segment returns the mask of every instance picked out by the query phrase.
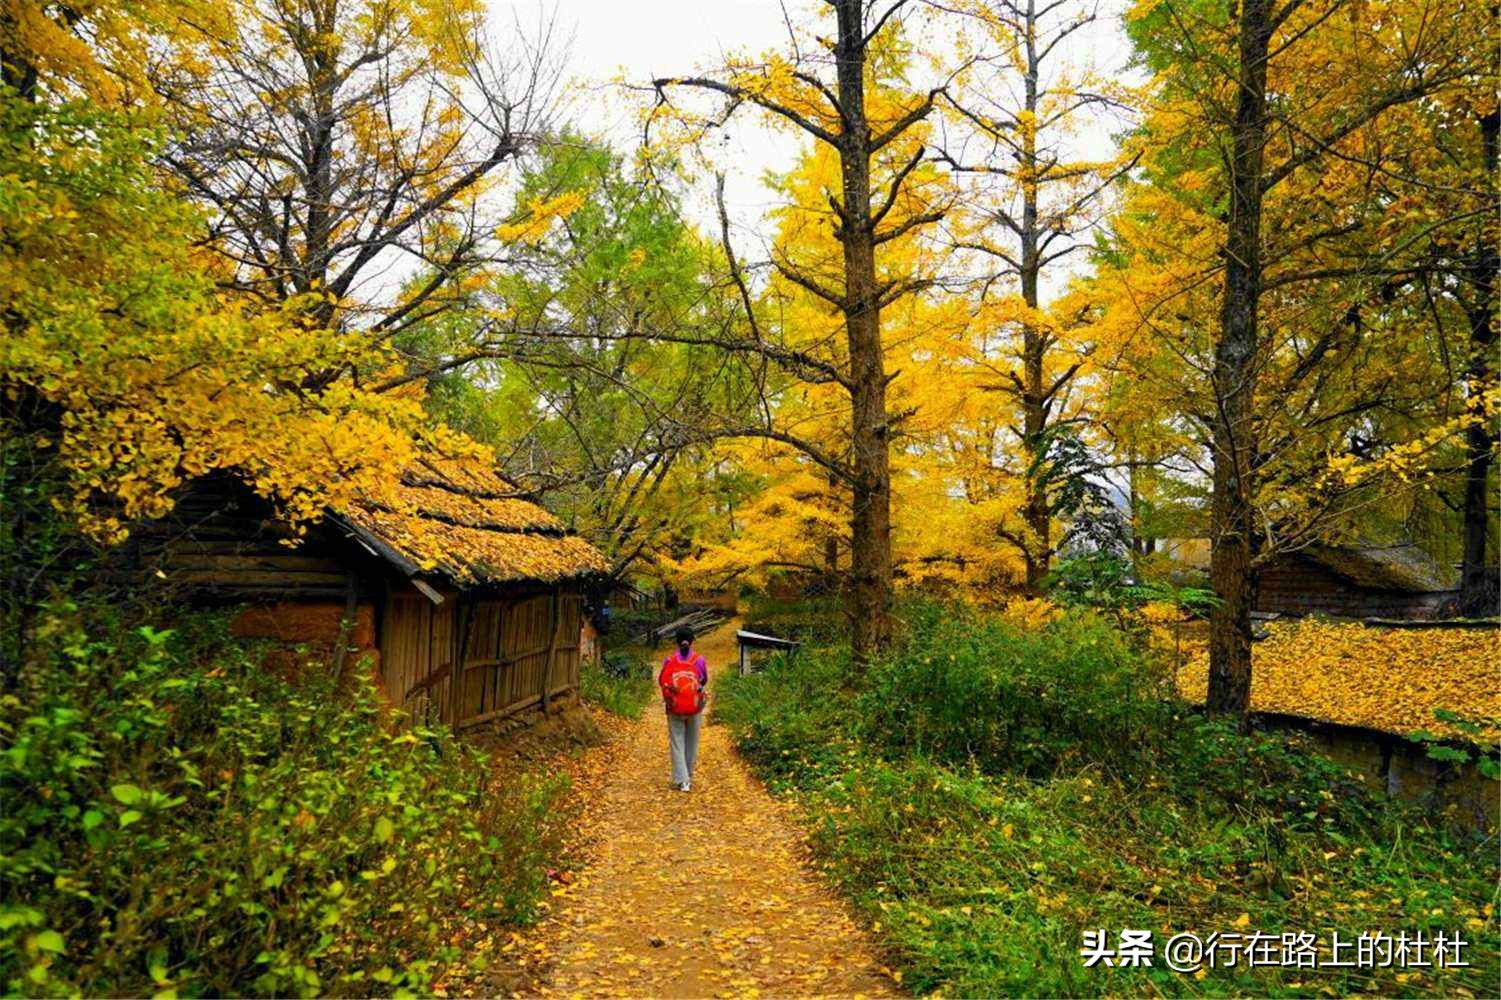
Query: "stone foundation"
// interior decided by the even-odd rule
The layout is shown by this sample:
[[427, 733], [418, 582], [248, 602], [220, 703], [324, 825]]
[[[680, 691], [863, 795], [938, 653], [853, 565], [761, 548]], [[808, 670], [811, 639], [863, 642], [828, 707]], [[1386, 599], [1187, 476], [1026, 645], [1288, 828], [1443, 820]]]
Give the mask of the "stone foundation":
[[1495, 830], [1501, 822], [1501, 784], [1480, 774], [1474, 763], [1457, 765], [1428, 758], [1425, 748], [1393, 734], [1352, 727], [1336, 726], [1282, 716], [1261, 716], [1262, 720], [1273, 727], [1303, 732], [1315, 740], [1325, 755], [1349, 768], [1361, 780], [1395, 798], [1416, 803], [1436, 812], [1451, 814], [1476, 827]]

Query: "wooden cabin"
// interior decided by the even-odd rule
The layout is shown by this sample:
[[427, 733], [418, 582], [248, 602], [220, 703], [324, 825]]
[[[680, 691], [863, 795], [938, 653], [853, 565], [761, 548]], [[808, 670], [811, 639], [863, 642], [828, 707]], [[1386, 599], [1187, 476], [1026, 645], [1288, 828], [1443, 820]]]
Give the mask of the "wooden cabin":
[[1458, 599], [1457, 580], [1452, 570], [1446, 571], [1425, 551], [1412, 543], [1387, 546], [1318, 546], [1278, 556], [1260, 570], [1257, 611], [1294, 615], [1321, 614], [1333, 617], [1360, 618], [1426, 619], [1440, 616]]
[[373, 661], [373, 672], [387, 700], [419, 719], [438, 719], [461, 729], [548, 705], [578, 689], [585, 587], [608, 568], [602, 555], [486, 466], [431, 456], [415, 462], [385, 494], [330, 511], [297, 538], [275, 516], [271, 506], [230, 475], [207, 476], [186, 486], [170, 516], [137, 529], [121, 555], [127, 569], [162, 579], [192, 601], [245, 604], [232, 623], [237, 634], [305, 644]]

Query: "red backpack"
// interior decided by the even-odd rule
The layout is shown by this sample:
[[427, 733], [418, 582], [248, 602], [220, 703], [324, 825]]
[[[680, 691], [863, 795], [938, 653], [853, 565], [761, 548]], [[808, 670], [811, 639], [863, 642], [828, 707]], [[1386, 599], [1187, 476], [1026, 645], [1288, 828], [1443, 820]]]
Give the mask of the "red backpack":
[[683, 661], [676, 654], [665, 664], [659, 679], [667, 711], [675, 715], [695, 715], [704, 708], [705, 696], [695, 663]]

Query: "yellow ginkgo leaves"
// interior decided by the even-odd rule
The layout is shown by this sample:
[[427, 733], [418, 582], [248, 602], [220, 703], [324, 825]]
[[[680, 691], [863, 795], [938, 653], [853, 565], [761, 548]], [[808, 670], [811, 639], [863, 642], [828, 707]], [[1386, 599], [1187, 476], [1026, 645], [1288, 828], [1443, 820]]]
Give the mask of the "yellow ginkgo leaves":
[[65, 495], [54, 500], [100, 540], [118, 542], [128, 521], [159, 516], [171, 508], [173, 491], [192, 476], [233, 469], [296, 524], [373, 491], [410, 461], [417, 439], [454, 441], [457, 435], [430, 427], [418, 394], [372, 392], [348, 376], [355, 372], [378, 374], [390, 366], [391, 356], [365, 338], [324, 327], [312, 319], [321, 296], [314, 292], [261, 308], [222, 291], [193, 249], [198, 219], [160, 186], [150, 161], [157, 148], [156, 133], [131, 116], [79, 106], [52, 108], [9, 101], [0, 140], [0, 228], [12, 235], [0, 257], [0, 309], [9, 317], [0, 348], [1, 386], [18, 417], [6, 431], [31, 438], [66, 470]]
[[[1447, 736], [1453, 731], [1435, 718], [1435, 709], [1445, 709], [1471, 719], [1494, 720], [1501, 716], [1501, 691], [1496, 682], [1496, 665], [1501, 659], [1501, 632], [1493, 628], [1385, 628], [1310, 619], [1269, 625], [1270, 636], [1253, 647], [1252, 711], [1283, 714], [1404, 734], [1421, 729]], [[1179, 691], [1190, 700], [1203, 701], [1207, 682], [1207, 654], [1200, 652], [1178, 672]]]
[[541, 240], [558, 220], [567, 218], [584, 203], [585, 195], [579, 191], [569, 191], [550, 198], [539, 198], [531, 201], [522, 217], [513, 222], [498, 226], [496, 236], [504, 242], [533, 244]]

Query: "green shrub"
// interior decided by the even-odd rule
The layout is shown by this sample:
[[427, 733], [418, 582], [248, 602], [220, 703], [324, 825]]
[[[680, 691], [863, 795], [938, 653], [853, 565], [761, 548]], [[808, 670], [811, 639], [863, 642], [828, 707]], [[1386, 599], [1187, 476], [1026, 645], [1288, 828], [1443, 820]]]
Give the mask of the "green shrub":
[[833, 644], [847, 631], [845, 627], [847, 621], [843, 599], [835, 595], [822, 595], [788, 599], [778, 599], [755, 594], [745, 601], [744, 629], [796, 640], [811, 644]]
[[[1155, 669], [1124, 636], [1088, 614], [1073, 613], [1037, 632], [1021, 632], [960, 609], [915, 604], [902, 608], [906, 638], [862, 675], [851, 668], [847, 648], [810, 649], [795, 658], [772, 658], [760, 674], [724, 679], [715, 713], [772, 788], [795, 793], [811, 827], [814, 852], [831, 880], [861, 911], [909, 989], [963, 996], [1224, 995], [1388, 994], [1435, 995], [1492, 992], [1501, 968], [1493, 898], [1497, 869], [1493, 837], [1443, 826], [1371, 789], [1298, 738], [1279, 733], [1244, 733], [1163, 698]], [[1171, 933], [1248, 930], [1356, 934], [1363, 930], [1463, 932], [1470, 943], [1468, 970], [1219, 968], [1202, 979], [1165, 969], [1084, 968], [1079, 953], [1084, 929], [1155, 929], [1159, 949]]]
[[607, 621], [607, 631], [603, 634], [608, 643], [621, 645], [626, 644], [646, 634], [664, 621], [665, 614], [664, 610], [652, 608], [639, 610], [623, 609], [611, 609]]
[[585, 663], [580, 670], [580, 692], [584, 699], [613, 714], [631, 719], [639, 719], [655, 688], [654, 681], [647, 650], [628, 649], [609, 652], [603, 662]]
[[1088, 612], [1073, 612], [1037, 631], [1024, 631], [994, 618], [924, 612], [914, 616], [904, 643], [889, 657], [871, 666], [859, 712], [870, 733], [888, 744], [956, 763], [970, 761], [991, 772], [1016, 771], [1036, 776], [1085, 762], [1117, 768], [1132, 767], [1150, 747], [1170, 706], [1165, 700], [1164, 676], [1117, 630]]
[[1426, 756], [1444, 766], [1462, 765], [1473, 763], [1481, 776], [1494, 780], [1501, 777], [1501, 749], [1496, 734], [1501, 731], [1501, 716], [1466, 716], [1448, 709], [1438, 708], [1433, 711], [1434, 719], [1463, 735], [1463, 741], [1443, 738], [1424, 728], [1408, 734], [1408, 740], [1424, 748]]
[[1058, 560], [1043, 582], [1049, 598], [1063, 605], [1092, 607], [1098, 610], [1118, 612], [1150, 602], [1166, 602], [1196, 617], [1206, 617], [1219, 600], [1213, 591], [1202, 586], [1178, 586], [1163, 580], [1140, 580], [1132, 561], [1118, 554], [1095, 551]]
[[791, 657], [778, 654], [768, 658], [757, 673], [742, 675], [728, 670], [717, 690], [712, 719], [733, 725], [740, 750], [760, 765], [764, 774], [777, 783], [792, 782], [805, 786], [817, 783], [820, 777], [836, 773], [844, 756], [862, 735], [847, 681], [851, 670], [847, 646], [808, 650]]
[[[1131, 784], [1086, 771], [1041, 782], [955, 771], [919, 757], [887, 761], [856, 755], [836, 780], [803, 794], [814, 850], [834, 884], [858, 905], [912, 990], [959, 996], [1237, 995], [1340, 995], [1368, 991], [1386, 995], [1480, 995], [1499, 975], [1495, 919], [1484, 915], [1496, 880], [1494, 850], [1483, 838], [1431, 827], [1395, 805], [1361, 827], [1331, 819], [1342, 807], [1320, 801], [1313, 819], [1294, 827], [1249, 803], [1230, 808], [1217, 798], [1184, 799], [1162, 785]], [[1471, 967], [1442, 974], [1422, 970], [1405, 985], [1397, 969], [1217, 969], [1202, 980], [1165, 969], [1085, 969], [1078, 955], [1084, 929], [1153, 928], [1159, 949], [1172, 931], [1314, 931], [1326, 939], [1331, 926], [1348, 937], [1367, 929], [1465, 933]], [[1338, 770], [1292, 740], [1282, 751], [1301, 758], [1312, 778]]]
[[452, 941], [458, 914], [477, 921], [528, 921], [535, 916], [559, 833], [555, 782], [495, 787], [483, 760], [443, 731], [389, 729], [366, 682], [341, 693], [327, 671], [312, 666], [296, 686], [281, 680], [242, 648], [225, 640], [219, 619], [189, 622], [179, 632], [125, 629], [56, 610], [45, 619], [22, 676], [0, 705], [0, 729], [7, 747], [0, 760], [0, 978], [9, 992], [139, 995], [165, 991], [208, 995], [422, 992], [458, 953]]

